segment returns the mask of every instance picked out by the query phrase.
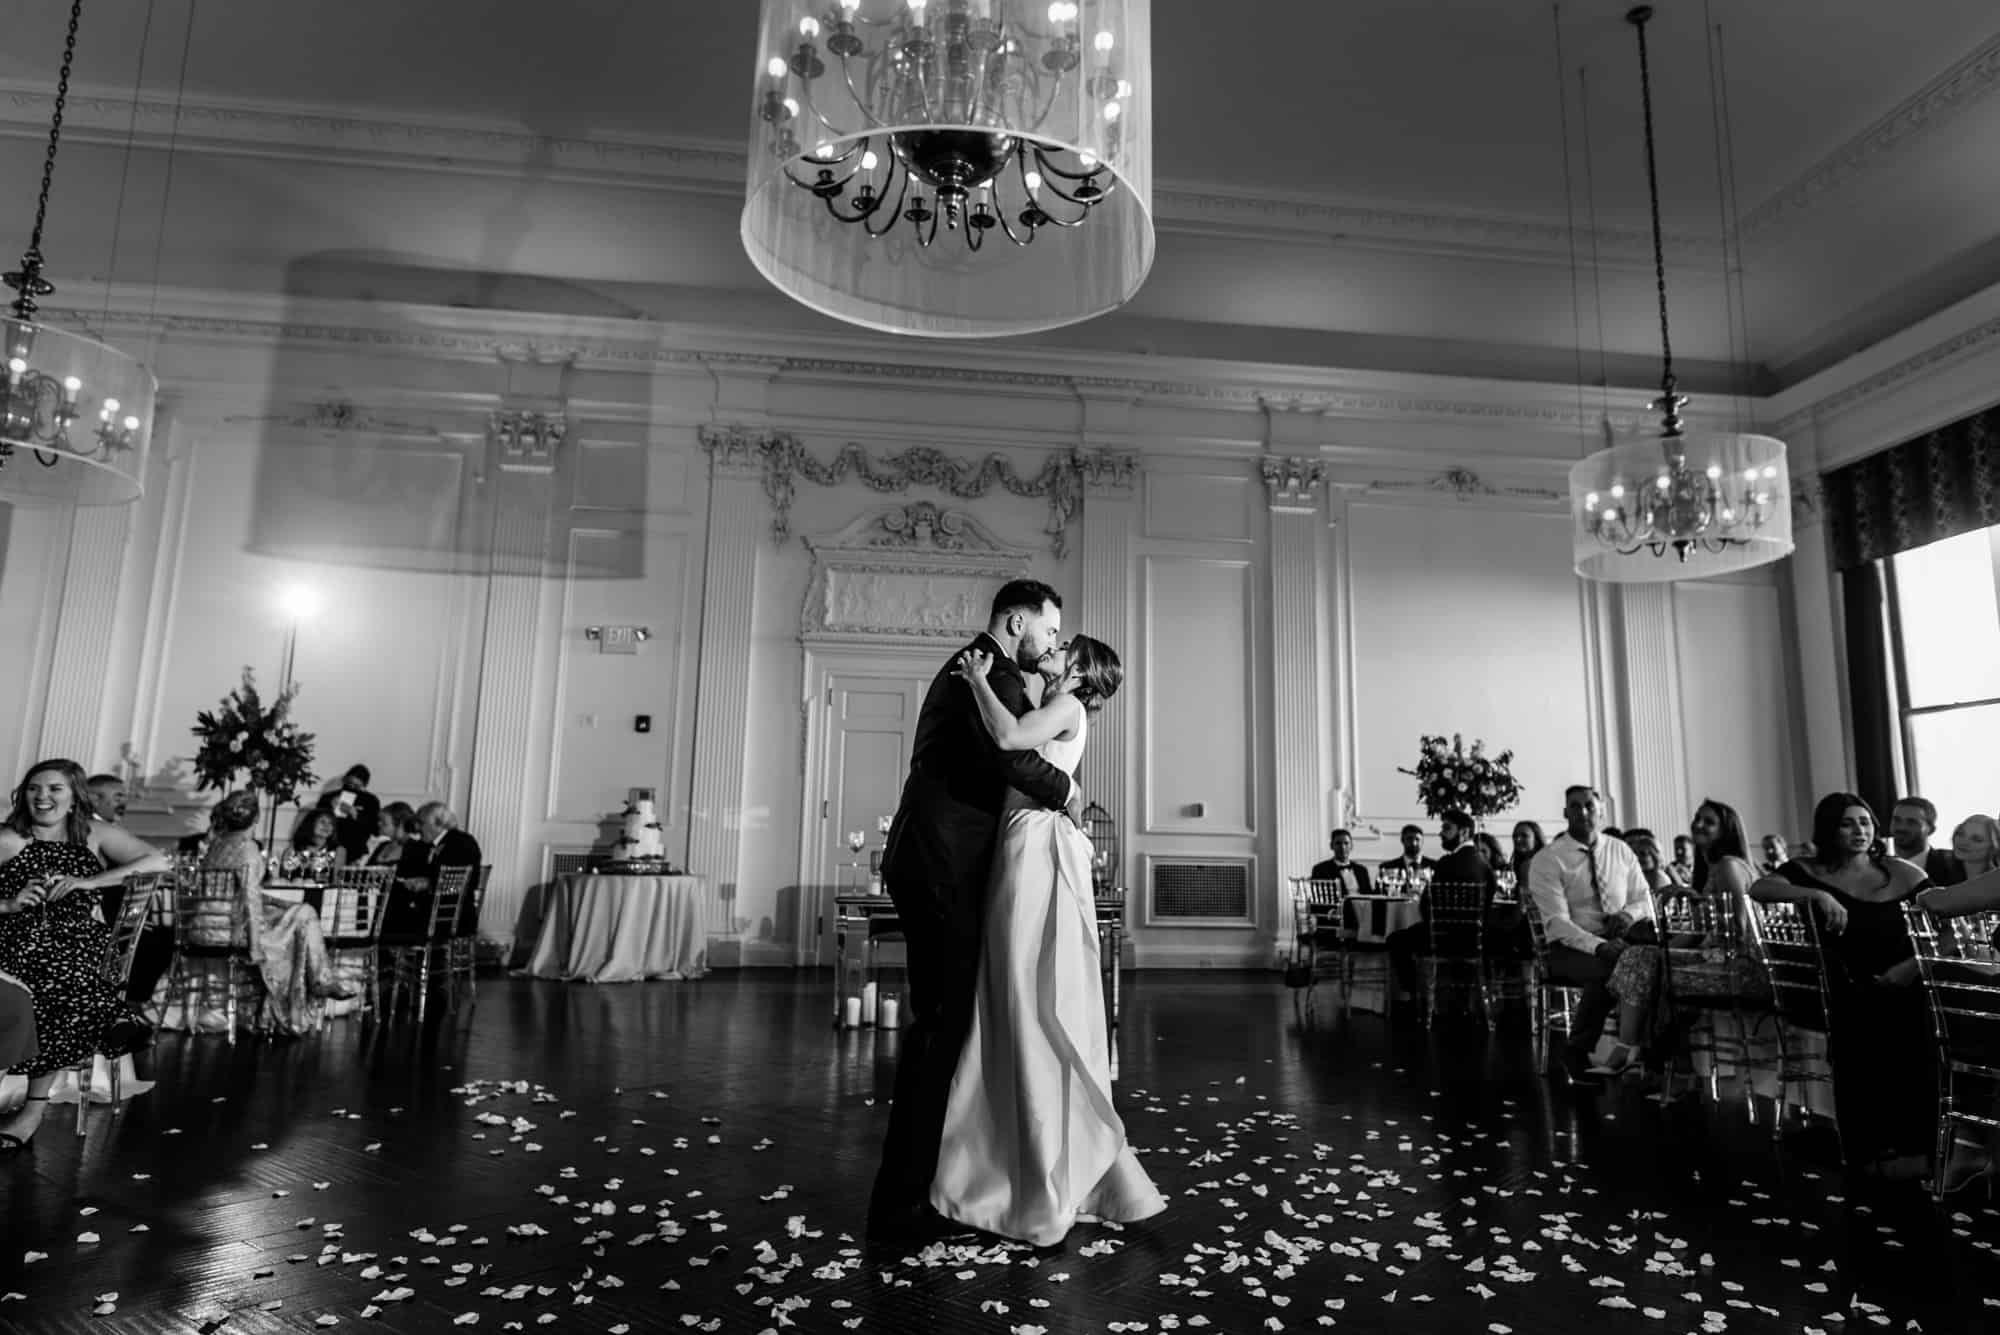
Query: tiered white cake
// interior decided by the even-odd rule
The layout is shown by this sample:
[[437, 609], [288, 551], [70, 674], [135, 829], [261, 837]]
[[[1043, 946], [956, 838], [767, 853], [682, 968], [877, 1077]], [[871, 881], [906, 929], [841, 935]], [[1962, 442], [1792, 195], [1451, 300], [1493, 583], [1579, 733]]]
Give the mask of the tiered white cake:
[[629, 801], [623, 814], [621, 835], [614, 845], [616, 859], [625, 862], [664, 861], [664, 838], [652, 798]]

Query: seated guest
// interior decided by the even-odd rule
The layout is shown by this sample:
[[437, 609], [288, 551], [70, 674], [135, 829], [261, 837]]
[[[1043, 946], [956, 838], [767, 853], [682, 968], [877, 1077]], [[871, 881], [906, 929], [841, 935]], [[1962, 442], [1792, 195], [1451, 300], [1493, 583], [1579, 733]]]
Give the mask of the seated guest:
[[406, 850], [419, 839], [415, 809], [405, 802], [395, 801], [384, 806], [379, 817], [377, 838], [367, 855], [366, 862], [369, 866], [397, 866]]
[[1990, 816], [1976, 813], [1960, 823], [1952, 833], [1952, 863], [1949, 880], [1941, 879], [1933, 872], [1933, 884], [1950, 885], [1984, 875], [1993, 869], [2000, 854], [2000, 823]]
[[[1762, 859], [1758, 865], [1758, 871], [1764, 875], [1774, 875], [1778, 868], [1791, 859], [1786, 841], [1782, 836], [1768, 832], [1760, 842]], [[1813, 856], [1802, 851], [1802, 856]]]
[[0, 1068], [8, 1068], [32, 1058], [37, 1050], [34, 1024], [32, 995], [26, 987], [8, 975], [0, 974]]
[[334, 868], [344, 867], [349, 860], [347, 849], [339, 843], [337, 821], [329, 811], [316, 808], [303, 814], [294, 828], [289, 843], [290, 853], [311, 857], [324, 855], [332, 857]]
[[115, 774], [102, 773], [88, 777], [86, 783], [92, 814], [95, 819], [111, 824], [122, 825], [126, 816], [128, 797], [125, 782]]
[[1675, 835], [1673, 842], [1673, 859], [1671, 870], [1677, 883], [1684, 886], [1693, 885], [1695, 871], [1694, 844], [1689, 835]]
[[38, 1045], [35, 1056], [15, 1062], [10, 1072], [28, 1077], [27, 1101], [12, 1117], [0, 1122], [0, 1153], [23, 1149], [40, 1126], [56, 1075], [103, 1053], [122, 1053], [144, 1042], [145, 1032], [100, 972], [109, 932], [97, 915], [100, 887], [131, 874], [167, 870], [169, 859], [118, 826], [91, 820], [82, 767], [68, 760], [44, 760], [30, 769], [13, 793], [11, 810], [0, 826], [0, 971], [29, 990]]
[[[442, 869], [461, 867], [471, 869], [476, 876], [481, 860], [481, 848], [475, 839], [457, 826], [457, 817], [447, 804], [432, 800], [416, 810], [418, 838], [405, 848], [394, 873], [397, 882], [384, 915], [383, 937], [420, 938], [427, 932], [430, 911], [427, 888]], [[469, 918], [470, 900], [463, 911]]]
[[1419, 914], [1424, 921], [1389, 934], [1386, 944], [1402, 995], [1413, 995], [1416, 987], [1416, 958], [1429, 948], [1429, 895], [1437, 884], [1476, 885], [1481, 888], [1482, 900], [1489, 907], [1498, 883], [1496, 873], [1474, 841], [1474, 819], [1462, 810], [1447, 811], [1441, 819], [1440, 839], [1446, 855], [1433, 865], [1432, 881], [1419, 899]]
[[1812, 838], [1819, 855], [1812, 861], [1790, 860], [1752, 885], [1750, 895], [1759, 901], [1800, 903], [1816, 916], [1826, 969], [1830, 1022], [1829, 1059], [1835, 1075], [1836, 1112], [1848, 1156], [1856, 1165], [1889, 1178], [1916, 1178], [1926, 1171], [1935, 1128], [1937, 1086], [1930, 1016], [1902, 915], [1903, 902], [1931, 887], [1921, 867], [1882, 853], [1872, 808], [1855, 793], [1832, 793], [1815, 807]]
[[1950, 885], [1964, 879], [1963, 870], [1957, 866], [1952, 852], [1930, 846], [1937, 827], [1937, 809], [1929, 799], [1913, 795], [1901, 799], [1892, 807], [1889, 832], [1893, 856], [1920, 867], [1935, 885]]
[[1370, 876], [1365, 866], [1352, 862], [1353, 838], [1349, 830], [1343, 828], [1332, 831], [1330, 838], [1330, 847], [1333, 856], [1314, 865], [1309, 876], [1311, 880], [1339, 882], [1344, 893], [1370, 894]]
[[347, 770], [337, 786], [322, 793], [315, 808], [328, 813], [335, 819], [337, 830], [335, 841], [346, 853], [345, 864], [363, 862], [370, 842], [378, 832], [381, 805], [378, 798], [367, 789], [372, 777], [368, 766], [356, 763]]
[[1650, 890], [1656, 893], [1678, 888], [1668, 864], [1664, 860], [1662, 850], [1657, 838], [1650, 830], [1636, 829], [1627, 832], [1623, 839], [1632, 850]]
[[1533, 859], [1546, 845], [1546, 836], [1538, 822], [1525, 820], [1517, 822], [1512, 831], [1512, 869], [1516, 877], [1517, 885], [1525, 893], [1529, 868]]
[[1551, 982], [1581, 989], [1562, 1063], [1573, 1085], [1596, 1084], [1600, 1074], [1622, 1072], [1635, 1058], [1645, 1014], [1636, 1006], [1619, 1006], [1618, 1041], [1604, 1045], [1602, 1064], [1593, 1069], [1593, 1053], [1600, 1045], [1604, 1023], [1617, 1002], [1607, 986], [1630, 935], [1642, 923], [1650, 936], [1653, 908], [1645, 880], [1628, 845], [1599, 833], [1604, 804], [1590, 785], [1573, 785], [1565, 790], [1565, 829], [1531, 862], [1527, 898], [1541, 922], [1547, 946], [1547, 972]]
[[1380, 864], [1377, 878], [1385, 880], [1393, 879], [1414, 880], [1435, 867], [1435, 860], [1422, 856], [1424, 833], [1421, 827], [1410, 823], [1402, 828], [1400, 835], [1403, 852], [1400, 857]]
[[1497, 876], [1501, 873], [1511, 871], [1511, 861], [1495, 836], [1488, 832], [1480, 831], [1473, 836], [1473, 843], [1488, 866]]
[[[1990, 865], [1963, 881], [1946, 887], [1937, 887], [1921, 892], [1917, 901], [1936, 918], [1951, 918], [1977, 913], [2000, 911], [2000, 866]], [[1982, 1178], [1995, 1175], [2000, 1156], [2000, 1129], [1990, 1133], [1983, 1142], [1964, 1126], [1957, 1128], [1943, 1175], [1943, 1190], [1956, 1191]], [[1996, 931], [1989, 945], [2000, 952], [2000, 931]], [[1955, 855], [1964, 861], [1966, 850], [1959, 849], [1955, 831]], [[1987, 817], [1979, 816], [1966, 821], [1992, 821]], [[2000, 1117], [2000, 1108], [1988, 1113]], [[1991, 1063], [2000, 1066], [2000, 1057]]]
[[[352, 994], [335, 982], [329, 967], [321, 922], [312, 907], [264, 895], [261, 891], [265, 858], [251, 832], [260, 814], [257, 794], [241, 789], [226, 796], [211, 813], [211, 835], [203, 859], [203, 868], [235, 870], [244, 904], [248, 951], [268, 994], [266, 1013], [273, 1031], [293, 1035], [317, 1032], [324, 1025], [326, 1000]], [[187, 1016], [190, 1030], [203, 1026], [203, 1017]]]

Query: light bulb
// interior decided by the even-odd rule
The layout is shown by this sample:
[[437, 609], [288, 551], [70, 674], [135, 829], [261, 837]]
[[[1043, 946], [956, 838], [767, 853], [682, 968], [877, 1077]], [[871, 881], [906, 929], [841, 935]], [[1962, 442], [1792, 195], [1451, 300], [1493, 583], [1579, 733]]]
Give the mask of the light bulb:
[[1133, 86], [1129, 80], [1120, 79], [1117, 84], [1117, 96], [1121, 99], [1129, 99], [1133, 92]]
[[1103, 117], [1108, 121], [1116, 121], [1121, 116], [1122, 108], [1120, 103], [1114, 100], [1107, 103], [1103, 110]]
[[25, 374], [28, 368], [26, 360], [20, 356], [9, 359], [8, 366], [10, 371], [16, 375]]
[[879, 158], [873, 150], [865, 150], [862, 156], [860, 165], [864, 171], [873, 171], [878, 164]]
[[1656, 478], [1656, 487], [1660, 490], [1668, 490], [1671, 485], [1671, 479], [1670, 475], [1663, 473]]
[[1595, 509], [1600, 501], [1599, 493], [1593, 492], [1586, 495], [1586, 506], [1590, 508]]
[[1725, 508], [1722, 513], [1722, 517], [1725, 522], [1732, 522], [1735, 517], [1733, 509]]
[[908, 0], [908, 6], [911, 21], [919, 24], [924, 21], [927, 0]]
[[1745, 469], [1744, 475], [1745, 481], [1755, 482], [1757, 475], [1757, 470], [1754, 468]]
[[1769, 504], [1769, 497], [1768, 493], [1760, 492], [1755, 495], [1755, 503], [1761, 506]]
[[103, 410], [107, 416], [116, 414], [120, 406], [120, 401], [114, 398], [109, 398], [104, 401]]
[[1078, 160], [1081, 167], [1086, 171], [1094, 170], [1098, 164], [1098, 159], [1095, 154], [1086, 151], [1079, 153]]
[[801, 19], [798, 26], [801, 37], [808, 41], [816, 39], [820, 33], [821, 27], [818, 21], [810, 15]]
[[787, 62], [781, 57], [774, 56], [769, 59], [766, 67], [768, 76], [773, 79], [783, 80], [788, 72]]
[[1765, 479], [1775, 479], [1777, 472], [1775, 466], [1766, 466], [1762, 474]]
[[788, 114], [794, 117], [798, 115], [800, 107], [797, 101], [793, 98], [788, 97], [783, 100], [783, 105]]
[[1622, 499], [1625, 493], [1625, 489], [1622, 483], [1618, 484], [1614, 484], [1611, 489], [1610, 494], [1613, 499]]
[[73, 398], [82, 388], [82, 381], [74, 375], [65, 379], [64, 388], [67, 394]]
[[836, 156], [836, 146], [830, 141], [822, 141], [814, 148], [814, 155], [824, 160], [830, 160]]
[[1711, 481], [1719, 480], [1722, 474], [1721, 466], [1714, 464], [1710, 464], [1706, 470], [1706, 475]]
[[1114, 47], [1114, 36], [1109, 30], [1100, 30], [1095, 36], [1093, 42], [1094, 49], [1101, 55], [1107, 55]]
[[1031, 170], [1025, 174], [1024, 179], [1029, 192], [1039, 191], [1043, 183], [1043, 178], [1039, 172]]
[[861, 0], [839, 0], [839, 6], [844, 12], [844, 17], [851, 20], [858, 9]]
[[1606, 523], [1615, 522], [1616, 516], [1615, 510], [1608, 508], [1602, 512], [1602, 518]]
[[136, 431], [140, 424], [139, 419], [135, 416], [128, 416], [124, 420], [124, 426], [129, 431]]

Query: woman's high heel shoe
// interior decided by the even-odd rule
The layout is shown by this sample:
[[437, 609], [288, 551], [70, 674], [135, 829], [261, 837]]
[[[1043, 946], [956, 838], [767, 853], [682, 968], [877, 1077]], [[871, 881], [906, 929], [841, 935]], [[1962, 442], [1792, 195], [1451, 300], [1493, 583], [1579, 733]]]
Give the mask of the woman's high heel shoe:
[[[31, 1131], [27, 1136], [20, 1136], [7, 1132], [0, 1132], [0, 1155], [17, 1153], [29, 1146], [35, 1133]], [[48, 1103], [48, 1095], [37, 1096], [29, 1095], [24, 1101], [23, 1108], [28, 1103], [40, 1102]], [[38, 1119], [37, 1130], [40, 1124]]]
[[1637, 1072], [1641, 1067], [1639, 1047], [1613, 1039], [1607, 1048], [1600, 1048], [1599, 1052], [1593, 1054], [1594, 1060], [1590, 1070], [1593, 1074], [1615, 1077]]

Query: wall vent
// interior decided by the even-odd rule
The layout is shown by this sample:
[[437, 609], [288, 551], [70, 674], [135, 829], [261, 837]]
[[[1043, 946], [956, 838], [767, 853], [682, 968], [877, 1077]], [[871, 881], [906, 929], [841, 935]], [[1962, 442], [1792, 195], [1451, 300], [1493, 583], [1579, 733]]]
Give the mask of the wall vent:
[[1155, 860], [1152, 864], [1151, 896], [1149, 922], [1167, 922], [1181, 920], [1251, 922], [1250, 867], [1243, 862], [1174, 862]]
[[564, 876], [579, 874], [593, 870], [606, 860], [604, 856], [589, 849], [561, 848], [550, 847], [547, 851], [547, 869], [546, 880], [552, 882]]

